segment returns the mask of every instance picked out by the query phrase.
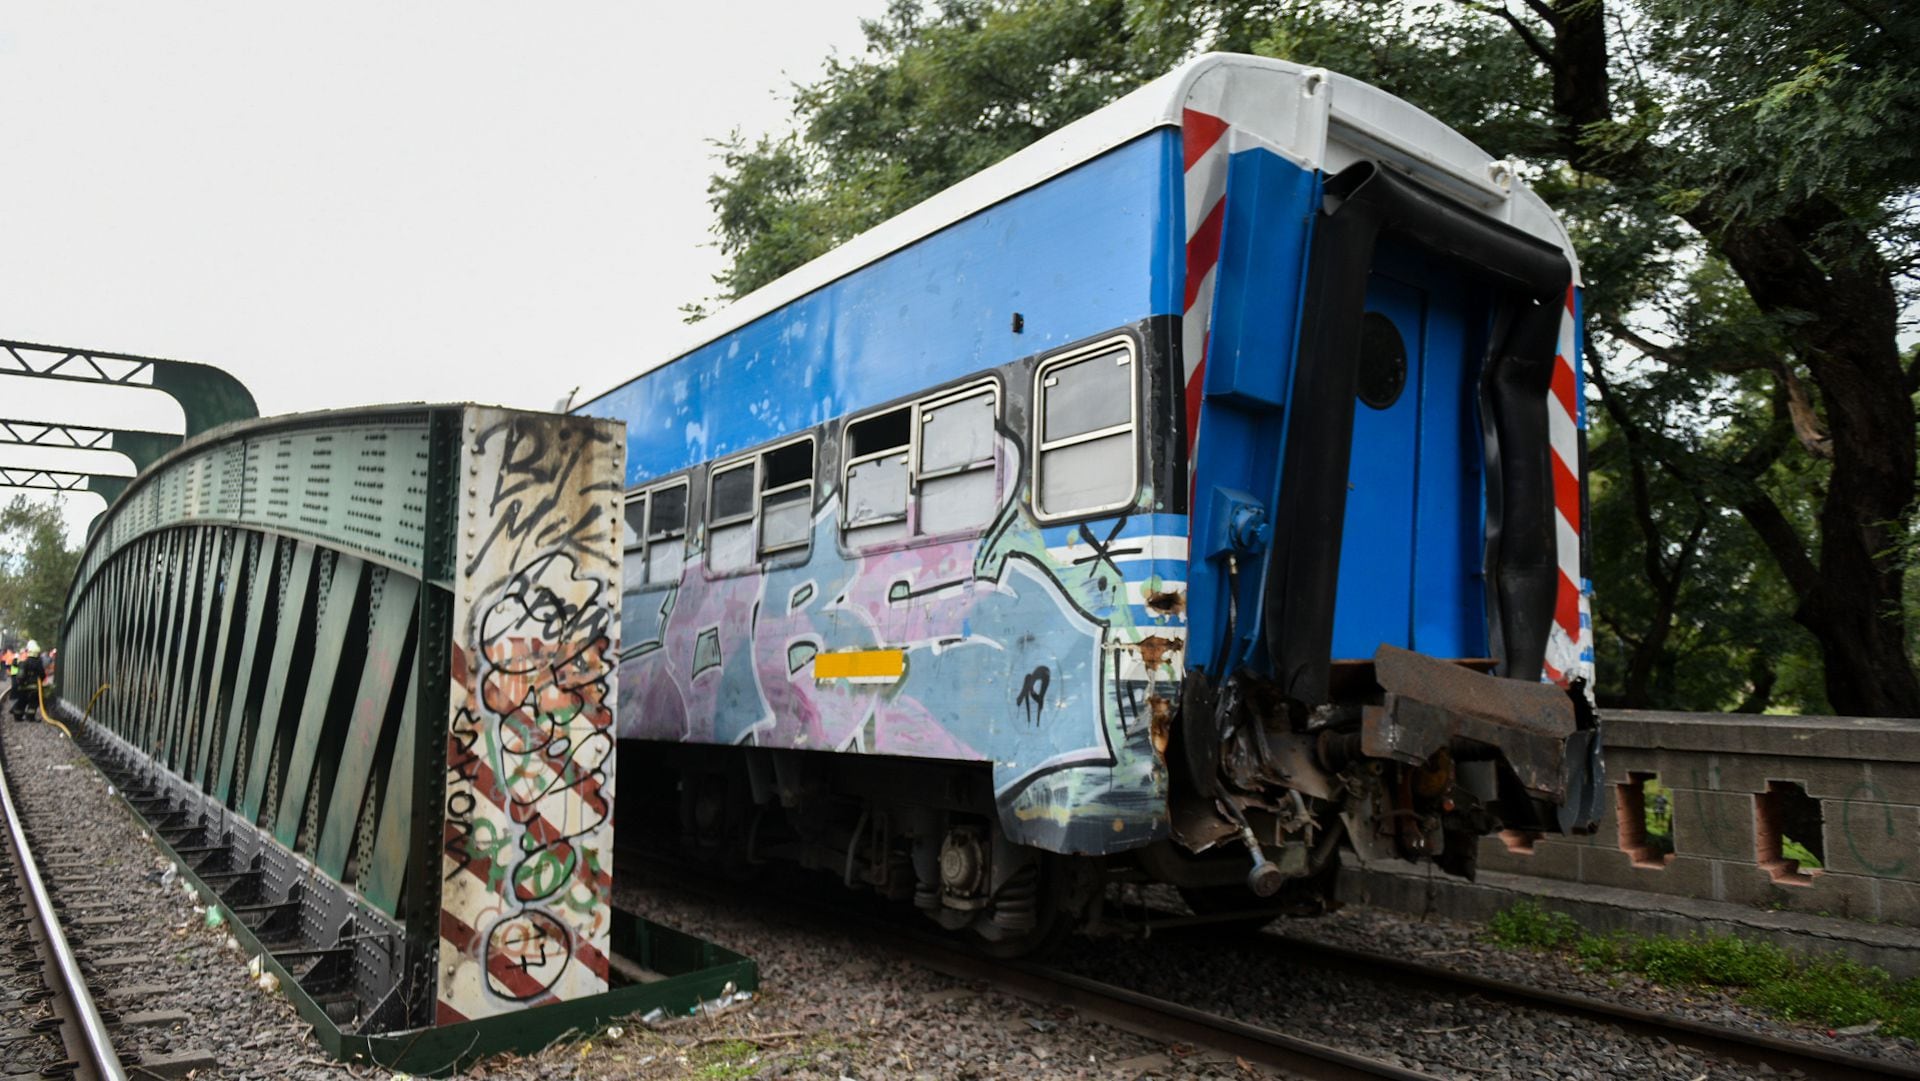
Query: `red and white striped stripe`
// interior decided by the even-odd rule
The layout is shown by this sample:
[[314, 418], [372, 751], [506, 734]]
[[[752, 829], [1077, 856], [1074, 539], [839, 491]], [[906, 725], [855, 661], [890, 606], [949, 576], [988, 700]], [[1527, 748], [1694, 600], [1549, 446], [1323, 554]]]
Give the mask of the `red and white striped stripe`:
[[1208, 328], [1221, 243], [1228, 153], [1228, 122], [1215, 115], [1184, 108], [1182, 130], [1185, 188], [1186, 236], [1182, 342], [1185, 371], [1185, 404], [1189, 452], [1194, 448], [1199, 420]]
[[1549, 633], [1546, 679], [1563, 686], [1578, 678], [1591, 683], [1592, 662], [1587, 599], [1581, 572], [1582, 514], [1582, 485], [1580, 476], [1578, 383], [1574, 363], [1576, 354], [1575, 293], [1570, 285], [1565, 298], [1548, 399], [1549, 441], [1554, 494], [1558, 578], [1554, 621]]

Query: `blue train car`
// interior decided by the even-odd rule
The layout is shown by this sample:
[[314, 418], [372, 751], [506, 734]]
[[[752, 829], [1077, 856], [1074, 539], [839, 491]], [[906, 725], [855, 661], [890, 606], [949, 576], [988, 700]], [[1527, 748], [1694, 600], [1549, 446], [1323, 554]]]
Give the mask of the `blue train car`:
[[675, 823], [689, 847], [735, 860], [793, 859], [915, 903], [942, 922], [1017, 948], [1094, 906], [1112, 876], [1173, 882], [1200, 908], [1312, 909], [1343, 849], [1362, 859], [1425, 858], [1470, 875], [1477, 838], [1490, 830], [1591, 828], [1599, 752], [1582, 550], [1583, 459], [1576, 260], [1563, 228], [1513, 170], [1411, 105], [1349, 78], [1280, 61], [1213, 54], [1196, 60], [762, 289], [694, 328], [701, 340], [580, 408], [628, 424], [627, 553], [618, 709], [625, 817]]

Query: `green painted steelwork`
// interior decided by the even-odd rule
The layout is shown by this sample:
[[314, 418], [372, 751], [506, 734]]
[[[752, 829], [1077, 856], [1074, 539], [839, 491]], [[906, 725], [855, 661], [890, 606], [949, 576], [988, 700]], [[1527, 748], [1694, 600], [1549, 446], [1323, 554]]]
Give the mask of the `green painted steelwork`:
[[[69, 595], [62, 672], [69, 718], [98, 685], [112, 685], [82, 732], [130, 781], [175, 801], [169, 839], [189, 830], [206, 861], [183, 860], [183, 870], [220, 884], [218, 900], [251, 912], [281, 912], [271, 934], [241, 938], [252, 946], [303, 944], [269, 961], [330, 1048], [415, 1068], [492, 1049], [538, 1046], [566, 1025], [674, 1001], [679, 992], [594, 994], [606, 981], [607, 883], [592, 874], [609, 863], [611, 799], [611, 658], [617, 657], [617, 608], [610, 608], [594, 640], [553, 641], [529, 613], [506, 638], [480, 632], [483, 617], [519, 589], [591, 587], [592, 596], [618, 598], [620, 431], [606, 422], [458, 406], [401, 406], [228, 424], [164, 454], [129, 484], [90, 537]], [[544, 714], [535, 694], [523, 706], [493, 707], [476, 660], [512, 677], [590, 656], [606, 658], [601, 713]], [[588, 872], [560, 902], [491, 892], [520, 881], [505, 860], [537, 849], [557, 822]], [[528, 772], [546, 766], [501, 733], [569, 723], [608, 749], [598, 763], [575, 754], [550, 779]], [[561, 514], [576, 577], [551, 586], [541, 579], [556, 557], [533, 541], [477, 542], [529, 514]], [[545, 993], [520, 990], [539, 974], [527, 962], [489, 960], [491, 949], [519, 949], [544, 926], [560, 928], [569, 965], [551, 966]], [[597, 451], [591, 465], [548, 470], [523, 455], [534, 444]], [[480, 864], [454, 838], [485, 815], [486, 838], [515, 837]], [[488, 716], [483, 761], [449, 747]], [[528, 508], [497, 494], [547, 483]], [[507, 1023], [468, 1028], [463, 1019], [490, 1013]], [[597, 938], [558, 923], [576, 913]], [[511, 809], [524, 790], [539, 796]]]
[[[257, 404], [241, 381], [217, 367], [203, 364], [0, 339], [0, 376], [149, 389], [171, 397], [182, 411], [184, 433], [174, 434], [149, 428], [105, 428], [92, 425], [21, 419], [0, 419], [0, 446], [11, 445], [114, 452], [129, 459], [136, 476], [183, 442], [223, 425], [258, 417]], [[113, 505], [129, 485], [129, 476], [80, 470], [29, 469], [0, 466], [0, 486], [59, 492], [92, 491]]]
[[[571, 1036], [584, 1037], [612, 1022], [659, 1012], [681, 1018], [729, 1002], [734, 995], [758, 990], [757, 963], [732, 950], [623, 911], [613, 912], [612, 950], [661, 978], [647, 982], [628, 983], [591, 998], [537, 1007], [507, 1022], [484, 1020], [368, 1035], [343, 1029], [320, 1001], [305, 991], [295, 976], [229, 908], [226, 922], [247, 955], [261, 957], [263, 970], [274, 973], [299, 1015], [313, 1027], [315, 1039], [338, 1060], [427, 1077], [448, 1076], [484, 1058], [503, 1053], [530, 1054]], [[221, 904], [221, 894], [193, 872], [163, 839], [155, 844], [183, 868], [182, 876], [207, 904]]]

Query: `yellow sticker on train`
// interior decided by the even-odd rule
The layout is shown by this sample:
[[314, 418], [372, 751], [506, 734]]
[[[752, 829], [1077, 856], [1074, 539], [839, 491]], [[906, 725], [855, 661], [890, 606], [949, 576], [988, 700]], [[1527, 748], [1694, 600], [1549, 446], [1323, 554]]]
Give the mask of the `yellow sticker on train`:
[[854, 682], [889, 683], [897, 682], [904, 672], [904, 651], [899, 649], [880, 649], [816, 654], [813, 663], [815, 680], [843, 679]]

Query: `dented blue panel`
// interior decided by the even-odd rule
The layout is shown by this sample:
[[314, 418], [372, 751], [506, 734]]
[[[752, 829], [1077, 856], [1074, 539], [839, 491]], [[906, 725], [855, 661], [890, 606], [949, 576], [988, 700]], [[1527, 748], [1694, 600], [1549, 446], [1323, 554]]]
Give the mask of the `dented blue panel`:
[[[1234, 153], [1229, 163], [1225, 213], [1199, 427], [1204, 436], [1196, 447], [1192, 563], [1187, 607], [1191, 624], [1185, 665], [1210, 669], [1231, 664], [1229, 658], [1245, 654], [1258, 632], [1257, 620], [1243, 620], [1236, 643], [1222, 640], [1229, 607], [1226, 555], [1234, 549], [1233, 516], [1252, 507], [1269, 515], [1266, 529], [1287, 528], [1270, 520], [1270, 508], [1275, 506], [1285, 434], [1287, 394], [1292, 384], [1308, 256], [1322, 177], [1262, 148]], [[1263, 555], [1241, 551], [1237, 607], [1240, 613], [1258, 613]]]
[[1177, 203], [1182, 165], [1177, 130], [1155, 131], [875, 262], [580, 407], [579, 413], [628, 421], [627, 482], [641, 482], [958, 378], [1156, 315], [1179, 313], [1181, 227]]

